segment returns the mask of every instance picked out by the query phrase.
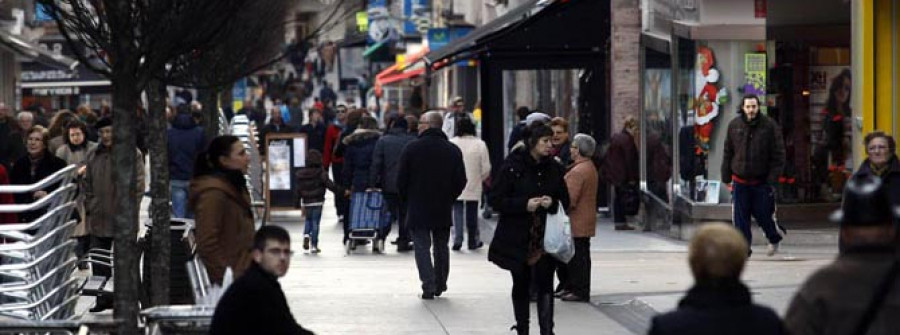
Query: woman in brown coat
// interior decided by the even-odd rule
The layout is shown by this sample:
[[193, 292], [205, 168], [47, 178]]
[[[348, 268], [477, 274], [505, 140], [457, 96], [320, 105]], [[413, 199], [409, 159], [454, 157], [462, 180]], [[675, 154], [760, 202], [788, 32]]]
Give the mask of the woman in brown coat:
[[242, 143], [234, 136], [219, 136], [212, 140], [206, 152], [198, 156], [195, 166], [194, 176], [190, 186], [189, 206], [194, 211], [198, 253], [207, 270], [211, 283], [221, 285], [227, 268], [231, 268], [235, 277], [240, 276], [251, 262], [251, 253], [255, 228], [249, 195], [244, 176], [249, 166], [249, 157]]
[[564, 178], [565, 180], [570, 199], [569, 215], [575, 248], [575, 254], [571, 261], [566, 265], [566, 280], [561, 285], [564, 291], [559, 295], [563, 301], [571, 301], [588, 302], [590, 295], [590, 270], [591, 266], [590, 251], [590, 238], [596, 235], [597, 204], [596, 199], [598, 184], [598, 170], [591, 159], [596, 147], [596, 141], [587, 134], [577, 134], [573, 139], [570, 151], [573, 162]]

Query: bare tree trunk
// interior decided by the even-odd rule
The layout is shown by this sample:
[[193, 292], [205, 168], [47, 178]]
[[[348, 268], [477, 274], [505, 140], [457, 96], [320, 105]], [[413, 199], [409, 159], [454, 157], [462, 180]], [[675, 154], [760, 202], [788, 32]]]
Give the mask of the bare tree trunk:
[[[152, 270], [150, 275], [150, 301], [152, 306], [165, 305], [169, 304], [170, 262], [171, 247], [170, 242], [170, 211], [169, 166], [167, 151], [167, 122], [165, 112], [165, 84], [157, 80], [153, 80], [149, 84], [147, 91], [149, 103], [148, 113], [149, 121], [149, 135], [148, 142], [151, 164], [151, 211], [153, 226], [151, 232], [150, 265]], [[145, 264], [149, 261], [145, 257]]]
[[219, 117], [218, 110], [218, 97], [219, 93], [218, 89], [211, 89], [206, 88], [198, 90], [198, 101], [203, 105], [203, 114], [204, 116], [203, 123], [205, 138], [209, 141], [217, 136], [219, 131], [218, 126]]
[[[135, 85], [137, 79], [127, 71], [118, 71], [117, 76], [112, 78], [113, 94], [113, 145], [112, 149], [114, 169], [112, 178], [119, 196], [115, 198], [114, 235], [114, 270], [115, 304], [114, 317], [119, 323], [118, 334], [137, 334], [139, 290], [140, 282], [138, 264], [139, 250], [137, 246], [139, 195], [144, 189], [137, 184], [136, 168], [141, 168], [135, 165], [138, 160], [136, 145], [137, 122], [136, 115], [140, 92]], [[127, 64], [121, 66], [126, 69], [131, 69]]]

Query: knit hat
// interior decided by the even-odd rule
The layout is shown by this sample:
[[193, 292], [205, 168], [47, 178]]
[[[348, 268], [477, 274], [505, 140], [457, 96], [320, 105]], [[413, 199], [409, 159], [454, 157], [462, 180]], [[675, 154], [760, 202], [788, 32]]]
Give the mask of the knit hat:
[[97, 121], [95, 125], [95, 129], [100, 129], [105, 127], [112, 126], [112, 118], [110, 117], [104, 117]]
[[534, 122], [538, 121], [546, 123], [550, 122], [551, 118], [550, 116], [546, 114], [541, 112], [535, 111], [530, 114], [526, 117], [525, 122], [527, 126], [531, 126]]

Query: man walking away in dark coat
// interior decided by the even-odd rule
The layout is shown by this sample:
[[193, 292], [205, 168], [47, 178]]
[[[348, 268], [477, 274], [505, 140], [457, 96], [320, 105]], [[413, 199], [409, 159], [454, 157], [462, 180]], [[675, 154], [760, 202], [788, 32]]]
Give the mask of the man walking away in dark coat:
[[702, 335], [730, 334], [735, 335], [752, 335], [759, 334], [776, 335], [785, 334], [781, 320], [773, 310], [753, 303], [749, 289], [739, 280], [747, 259], [747, 244], [739, 232], [731, 226], [722, 223], [704, 225], [690, 242], [688, 259], [691, 271], [695, 279], [695, 284], [680, 302], [677, 310], [652, 318], [649, 335], [683, 334]]
[[[633, 226], [627, 225], [626, 210], [626, 197], [634, 197], [639, 177], [639, 153], [637, 149], [635, 137], [639, 130], [638, 121], [631, 117], [625, 119], [623, 130], [610, 139], [610, 144], [607, 154], [604, 159], [601, 170], [606, 181], [614, 185], [613, 213], [616, 230], [634, 230]], [[627, 199], [632, 202], [636, 199]]]
[[742, 114], [730, 122], [728, 127], [725, 141], [721, 172], [722, 181], [725, 185], [732, 183], [733, 221], [734, 225], [743, 233], [749, 245], [752, 240], [750, 222], [751, 215], [763, 230], [768, 240], [767, 256], [772, 256], [777, 252], [779, 244], [783, 237], [783, 229], [775, 222], [775, 208], [774, 188], [785, 164], [785, 150], [780, 128], [772, 119], [759, 113], [759, 98], [754, 95], [745, 95], [741, 101]]
[[[396, 243], [398, 251], [412, 251], [410, 234], [406, 219], [406, 208], [401, 205], [397, 183], [400, 155], [405, 147], [416, 138], [408, 132], [408, 124], [405, 118], [398, 114], [394, 114], [389, 122], [387, 133], [379, 139], [375, 146], [372, 165], [370, 172], [370, 185], [381, 190], [392, 219], [397, 218], [399, 232]], [[389, 225], [384, 235], [386, 236], [391, 232]]]
[[834, 262], [811, 275], [794, 297], [789, 306], [785, 318], [785, 326], [791, 335], [832, 334], [900, 334], [900, 277], [900, 263], [898, 231], [892, 221], [897, 220], [899, 207], [891, 204], [889, 186], [881, 179], [872, 175], [853, 177], [845, 187], [842, 208], [833, 215], [831, 219], [840, 223], [841, 252]]
[[309, 123], [299, 128], [301, 133], [305, 133], [307, 136], [308, 149], [314, 149], [323, 152], [327, 127], [322, 117], [321, 111], [314, 109], [309, 109]]
[[191, 115], [188, 105], [183, 104], [177, 107], [177, 113], [172, 122], [172, 126], [167, 130], [168, 142], [168, 149], [170, 176], [170, 188], [174, 217], [179, 218], [194, 218], [187, 208], [189, 186], [193, 173], [194, 164], [197, 156], [203, 150], [205, 143], [203, 129], [198, 127]]
[[305, 329], [297, 323], [290, 311], [287, 301], [278, 279], [286, 274], [293, 252], [290, 248], [290, 236], [286, 230], [278, 226], [267, 225], [260, 228], [255, 234], [252, 254], [253, 262], [250, 266], [226, 291], [216, 307], [210, 329], [210, 335], [243, 334], [274, 334], [313, 335], [311, 331]]
[[[452, 222], [452, 206], [465, 187], [467, 179], [461, 151], [447, 139], [442, 130], [443, 119], [439, 112], [431, 111], [424, 114], [419, 124], [419, 138], [408, 144], [401, 155], [397, 183], [399, 194], [402, 202], [407, 205], [407, 221], [413, 235], [416, 263], [422, 283], [422, 299], [430, 300], [447, 290], [447, 279], [449, 272], [449, 239]], [[430, 254], [433, 245], [434, 265]]]

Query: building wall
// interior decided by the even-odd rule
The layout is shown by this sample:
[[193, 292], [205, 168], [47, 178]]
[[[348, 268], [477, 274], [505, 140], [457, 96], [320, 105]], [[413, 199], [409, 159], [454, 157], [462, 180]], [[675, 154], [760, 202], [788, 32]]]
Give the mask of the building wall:
[[639, 93], [640, 73], [640, 54], [641, 12], [638, 0], [612, 0], [611, 7], [611, 71], [609, 75], [611, 83], [610, 93], [611, 105], [611, 131], [615, 132], [621, 129], [627, 115], [638, 119], [640, 97]]

